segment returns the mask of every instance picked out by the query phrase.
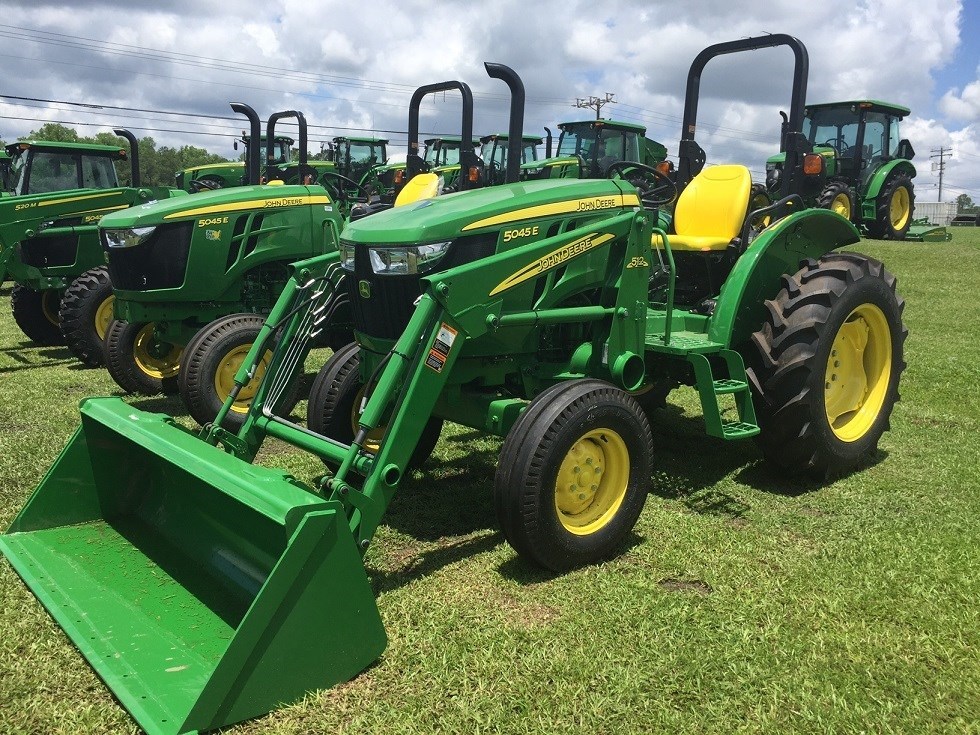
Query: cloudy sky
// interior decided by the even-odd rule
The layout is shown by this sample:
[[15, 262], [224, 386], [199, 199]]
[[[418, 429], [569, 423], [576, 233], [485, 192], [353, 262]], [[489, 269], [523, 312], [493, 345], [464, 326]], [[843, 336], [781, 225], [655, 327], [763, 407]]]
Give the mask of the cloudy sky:
[[[676, 156], [687, 69], [698, 52], [712, 43], [777, 32], [798, 36], [810, 50], [809, 102], [867, 97], [895, 102], [913, 109], [902, 130], [915, 149], [917, 199], [936, 202], [939, 188], [931, 153], [951, 148], [943, 183], [944, 201], [964, 192], [980, 202], [980, 2], [976, 0], [769, 0], [763, 4], [721, 0], [660, 0], [436, 2], [376, 0], [366, 4], [325, 0], [239, 0], [234, 3], [175, 0], [144, 10], [130, 0], [74, 0], [67, 2], [4, 0], [2, 37], [4, 83], [0, 89], [0, 136], [9, 142], [48, 121], [62, 122], [88, 135], [122, 125], [163, 145], [193, 144], [232, 157], [232, 139], [243, 126], [226, 104], [238, 100], [252, 105], [264, 119], [275, 110], [301, 109], [310, 123], [311, 150], [336, 134], [379, 134], [390, 139], [394, 152], [405, 151], [408, 100], [416, 86], [455, 78], [471, 85], [475, 100], [475, 131], [479, 134], [506, 129], [507, 93], [503, 83], [486, 77], [483, 60], [505, 63], [521, 74], [527, 90], [526, 132], [593, 114], [573, 107], [576, 98], [615, 94], [602, 115], [641, 123]], [[765, 158], [778, 148], [779, 110], [788, 107], [793, 55], [783, 47], [724, 57], [709, 63], [703, 76], [698, 135], [711, 163], [742, 162], [761, 177]], [[425, 103], [422, 133], [458, 133], [459, 98], [448, 95]]]

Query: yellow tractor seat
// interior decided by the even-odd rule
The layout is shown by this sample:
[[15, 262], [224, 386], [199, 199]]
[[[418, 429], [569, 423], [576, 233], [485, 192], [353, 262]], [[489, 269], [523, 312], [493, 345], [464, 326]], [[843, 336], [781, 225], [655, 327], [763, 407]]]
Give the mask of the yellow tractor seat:
[[441, 186], [440, 177], [433, 173], [419, 173], [408, 182], [397, 196], [394, 203], [395, 207], [403, 206], [420, 200], [433, 198], [437, 196]]
[[[673, 225], [676, 234], [668, 234], [669, 245], [673, 251], [708, 251], [723, 250], [739, 235], [746, 217], [751, 191], [751, 176], [748, 169], [741, 165], [719, 165], [704, 169], [687, 186], [681, 194], [675, 206]], [[652, 243], [653, 247], [660, 247], [659, 238], [655, 235]]]

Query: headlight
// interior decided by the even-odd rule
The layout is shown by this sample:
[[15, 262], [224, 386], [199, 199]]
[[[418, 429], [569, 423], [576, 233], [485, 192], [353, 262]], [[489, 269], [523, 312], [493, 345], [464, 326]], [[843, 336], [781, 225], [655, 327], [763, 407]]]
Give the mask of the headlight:
[[353, 271], [355, 267], [354, 263], [355, 259], [355, 248], [354, 244], [346, 241], [341, 241], [339, 246], [340, 260], [341, 267], [347, 270]]
[[149, 235], [153, 233], [156, 228], [155, 226], [150, 226], [146, 227], [142, 227], [122, 229], [110, 229], [102, 230], [108, 247], [113, 248], [127, 248], [135, 246], [146, 240]]
[[372, 269], [375, 274], [396, 275], [424, 273], [433, 270], [448, 250], [450, 241], [406, 247], [378, 247], [368, 249]]

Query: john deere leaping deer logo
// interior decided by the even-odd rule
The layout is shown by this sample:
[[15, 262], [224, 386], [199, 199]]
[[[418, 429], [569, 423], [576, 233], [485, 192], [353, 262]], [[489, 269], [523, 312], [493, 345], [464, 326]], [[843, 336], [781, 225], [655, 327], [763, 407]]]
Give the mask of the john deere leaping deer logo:
[[358, 290], [361, 297], [368, 300], [371, 296], [371, 286], [370, 282], [365, 280], [360, 280], [358, 286]]

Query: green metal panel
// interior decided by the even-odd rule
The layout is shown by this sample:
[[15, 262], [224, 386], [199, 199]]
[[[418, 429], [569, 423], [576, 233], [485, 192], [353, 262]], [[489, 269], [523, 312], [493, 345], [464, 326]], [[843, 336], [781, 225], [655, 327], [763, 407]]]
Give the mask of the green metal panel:
[[202, 442], [166, 417], [139, 412], [117, 399], [88, 399], [82, 405], [82, 425], [0, 542], [2, 552], [143, 729], [151, 735], [168, 735], [212, 729], [261, 714], [280, 704], [296, 700], [311, 689], [331, 686], [353, 676], [381, 654], [387, 642], [369, 583], [340, 505], [320, 498], [281, 471], [254, 466]]
[[808, 258], [817, 258], [832, 250], [859, 242], [860, 236], [856, 228], [844, 218], [830, 210], [808, 209], [783, 218], [764, 230], [740, 257], [721, 289], [713, 315], [709, 321], [708, 334], [710, 339], [731, 348], [738, 348], [762, 325], [764, 314], [764, 301], [775, 297], [781, 287], [780, 276], [797, 272], [802, 261]]
[[[903, 171], [907, 173], [913, 178], [916, 176], [916, 170], [913, 164], [907, 160], [903, 159], [898, 159], [887, 162], [875, 171], [862, 197], [862, 203], [872, 202], [876, 199], [888, 177], [895, 171]], [[865, 219], [874, 219], [873, 213], [871, 217], [865, 216]]]

